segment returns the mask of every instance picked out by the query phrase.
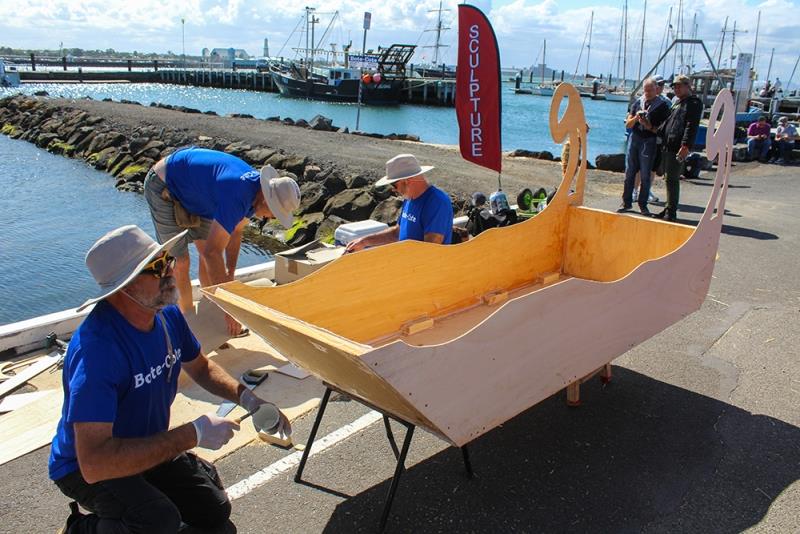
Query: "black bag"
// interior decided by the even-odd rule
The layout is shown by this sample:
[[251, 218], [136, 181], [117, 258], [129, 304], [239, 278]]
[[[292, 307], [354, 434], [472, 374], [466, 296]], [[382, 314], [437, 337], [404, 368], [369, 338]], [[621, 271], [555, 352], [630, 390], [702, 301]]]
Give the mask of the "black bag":
[[502, 210], [494, 215], [488, 208], [481, 206], [476, 207], [471, 207], [468, 213], [468, 219], [466, 229], [470, 235], [475, 236], [488, 229], [491, 228], [508, 226], [517, 222], [517, 216], [516, 211], [512, 209]]

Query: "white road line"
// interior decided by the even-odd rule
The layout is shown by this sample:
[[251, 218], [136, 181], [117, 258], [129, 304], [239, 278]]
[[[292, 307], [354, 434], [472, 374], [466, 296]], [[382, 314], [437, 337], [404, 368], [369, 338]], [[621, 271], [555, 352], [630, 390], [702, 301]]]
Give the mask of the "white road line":
[[[293, 468], [299, 464], [302, 456], [302, 451], [297, 451], [289, 455], [231, 486], [226, 490], [228, 497], [232, 501], [244, 496], [266, 483], [273, 478]], [[310, 457], [331, 447], [382, 419], [382, 415], [374, 410], [320, 439], [316, 439], [308, 456]]]

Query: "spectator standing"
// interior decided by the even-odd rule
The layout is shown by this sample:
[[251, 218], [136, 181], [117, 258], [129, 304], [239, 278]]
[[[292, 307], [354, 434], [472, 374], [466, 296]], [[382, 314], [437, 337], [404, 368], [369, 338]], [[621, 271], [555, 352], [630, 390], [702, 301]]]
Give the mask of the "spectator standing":
[[631, 132], [629, 136], [626, 155], [626, 169], [622, 203], [618, 211], [621, 212], [630, 210], [632, 206], [632, 197], [637, 171], [641, 177], [641, 185], [637, 201], [642, 215], [651, 215], [647, 206], [650, 189], [653, 164], [655, 160], [656, 142], [656, 133], [659, 127], [668, 116], [668, 109], [664, 102], [657, 96], [657, 84], [653, 78], [648, 78], [644, 83], [642, 97], [634, 101], [625, 121], [626, 128], [630, 128]]
[[662, 127], [661, 132], [663, 140], [663, 157], [667, 190], [666, 208], [654, 216], [673, 222], [676, 221], [679, 202], [680, 177], [683, 170], [684, 162], [695, 140], [703, 109], [703, 105], [700, 99], [692, 94], [691, 81], [689, 77], [684, 75], [679, 75], [673, 79], [672, 88], [678, 100], [671, 107], [668, 118]]

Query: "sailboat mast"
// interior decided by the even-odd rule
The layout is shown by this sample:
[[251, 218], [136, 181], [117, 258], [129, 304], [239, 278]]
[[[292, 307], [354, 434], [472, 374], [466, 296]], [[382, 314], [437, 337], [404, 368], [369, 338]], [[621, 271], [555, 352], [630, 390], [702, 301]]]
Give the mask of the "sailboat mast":
[[623, 19], [624, 23], [623, 44], [622, 67], [622, 85], [624, 90], [626, 84], [626, 74], [627, 52], [627, 44], [628, 34], [627, 30], [628, 26], [628, 4], [627, 0], [625, 0], [624, 7]]
[[725, 22], [723, 27], [719, 53], [718, 60], [717, 64], [718, 68], [722, 68], [721, 63], [722, 55], [725, 41], [725, 37], [727, 30], [728, 17], [726, 16]]
[[642, 26], [641, 38], [639, 59], [637, 80], [641, 80], [642, 72], [642, 65], [644, 45], [645, 26], [646, 18], [647, 0], [645, 0], [644, 3]]
[[585, 74], [585, 78], [588, 78], [589, 72], [589, 63], [591, 47], [591, 43], [593, 24], [593, 11], [591, 11], [590, 20], [589, 30], [589, 34], [587, 48], [587, 54]]
[[[774, 54], [774, 49], [773, 47], [771, 52], [766, 79], [769, 80], [770, 77], [773, 60]], [[788, 90], [788, 85], [787, 88]]]
[[434, 65], [438, 65], [438, 56], [439, 52], [441, 35], [442, 27], [441, 15], [442, 9], [442, 0], [440, 0], [439, 4], [437, 24], [436, 31], [436, 43], [434, 49]]
[[544, 41], [543, 50], [543, 54], [541, 72], [541, 80], [540, 84], [544, 84], [544, 79], [546, 64], [546, 38]]

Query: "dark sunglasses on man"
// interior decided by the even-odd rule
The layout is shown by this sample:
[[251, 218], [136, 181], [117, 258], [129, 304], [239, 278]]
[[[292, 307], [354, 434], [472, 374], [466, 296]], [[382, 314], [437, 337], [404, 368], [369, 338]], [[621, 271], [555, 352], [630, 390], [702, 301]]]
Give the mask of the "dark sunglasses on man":
[[162, 255], [152, 261], [143, 268], [140, 274], [150, 274], [157, 278], [164, 278], [174, 267], [176, 262], [175, 258], [164, 252]]

